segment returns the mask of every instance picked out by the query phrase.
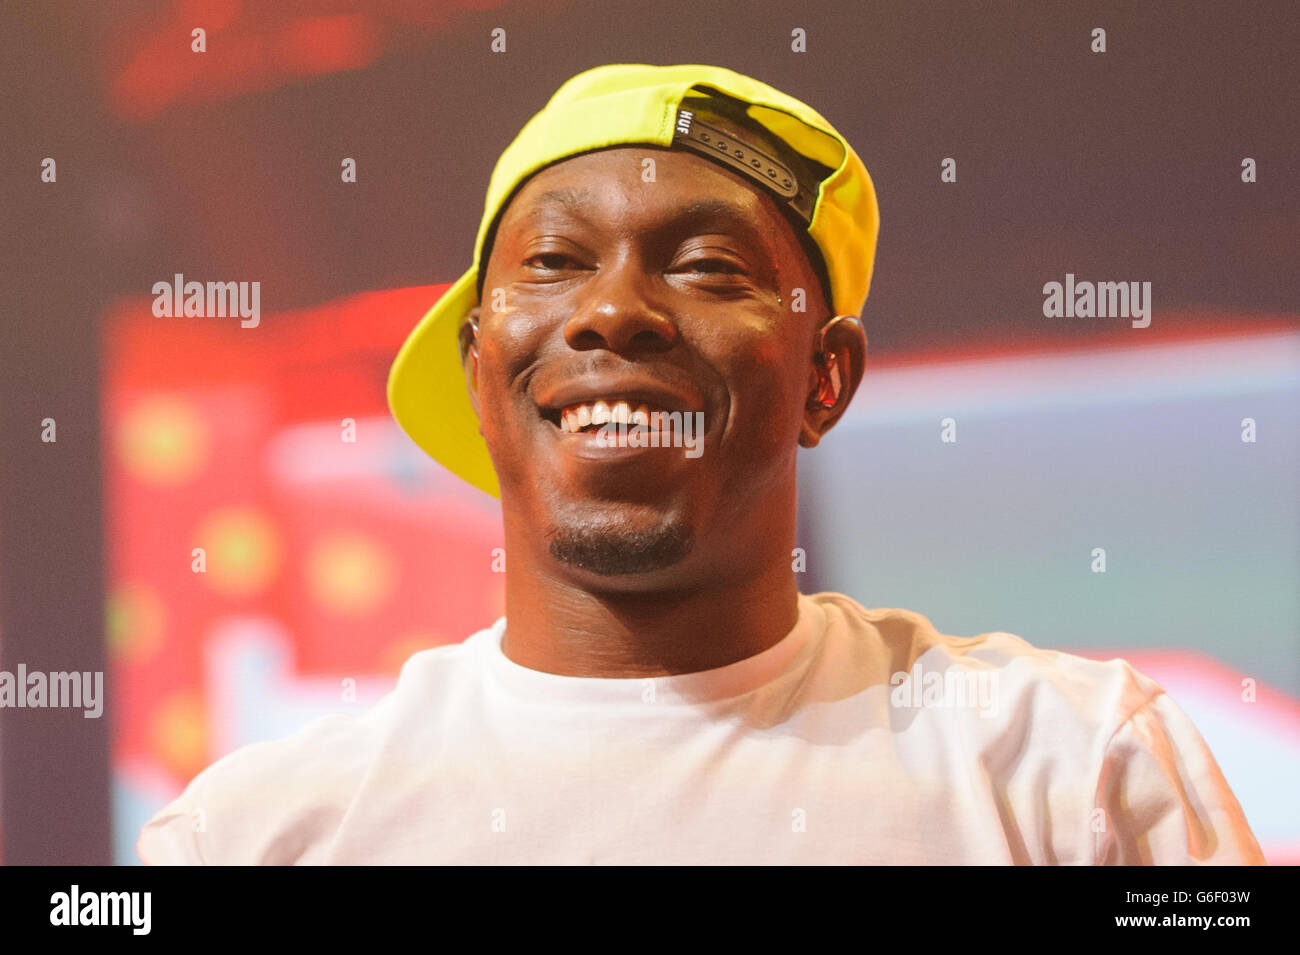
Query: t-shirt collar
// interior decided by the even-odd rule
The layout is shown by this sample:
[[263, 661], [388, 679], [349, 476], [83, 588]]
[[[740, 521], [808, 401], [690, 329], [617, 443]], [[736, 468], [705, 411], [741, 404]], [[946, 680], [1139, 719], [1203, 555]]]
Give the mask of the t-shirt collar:
[[652, 677], [607, 678], [558, 675], [527, 668], [509, 659], [501, 648], [508, 621], [503, 616], [486, 631], [480, 645], [481, 663], [489, 681], [515, 699], [566, 706], [657, 703], [670, 706], [706, 704], [744, 696], [799, 670], [815, 652], [815, 645], [825, 627], [824, 612], [816, 603], [800, 593], [798, 600], [798, 618], [792, 630], [767, 650], [722, 667], [686, 674]]

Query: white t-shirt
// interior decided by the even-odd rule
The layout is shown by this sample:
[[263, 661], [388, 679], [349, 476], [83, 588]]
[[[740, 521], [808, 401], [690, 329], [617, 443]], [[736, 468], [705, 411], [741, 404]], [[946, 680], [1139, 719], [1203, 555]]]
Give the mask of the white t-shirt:
[[669, 677], [617, 679], [559, 676], [521, 667], [501, 652], [505, 617], [459, 644], [418, 652], [405, 663], [395, 689], [363, 715], [321, 717], [287, 739], [244, 746], [208, 768], [143, 828], [136, 848], [145, 863], [288, 864], [1134, 864], [1265, 863], [1241, 810], [1196, 728], [1159, 686], [1119, 659], [1102, 663], [1036, 647], [1001, 631], [966, 639], [941, 634], [920, 614], [898, 609], [866, 610], [846, 596], [828, 593], [799, 598], [799, 622], [780, 642], [755, 656], [709, 671]]

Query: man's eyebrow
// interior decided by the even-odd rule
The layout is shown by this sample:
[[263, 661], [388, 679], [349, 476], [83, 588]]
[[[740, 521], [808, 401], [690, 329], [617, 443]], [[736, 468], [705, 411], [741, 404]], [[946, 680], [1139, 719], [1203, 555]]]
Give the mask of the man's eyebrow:
[[742, 206], [730, 201], [718, 198], [695, 199], [677, 211], [663, 226], [667, 229], [679, 229], [684, 228], [695, 230], [707, 226], [716, 226], [766, 247], [767, 242], [762, 231], [754, 222], [751, 214]]
[[[755, 233], [757, 229], [745, 208], [731, 201], [714, 197], [693, 200], [682, 207], [673, 211], [671, 216], [664, 224], [668, 226], [699, 226], [717, 223], [721, 225], [735, 227], [744, 232]], [[549, 204], [560, 205], [570, 212], [580, 216], [589, 210], [596, 197], [590, 189], [559, 188], [542, 193], [536, 200], [538, 205]]]
[[[732, 201], [716, 197], [707, 197], [693, 200], [674, 210], [651, 230], [658, 233], [698, 232], [710, 227], [729, 233], [760, 248], [770, 250], [770, 241], [760, 226], [754, 222], [752, 213], [744, 206]], [[544, 206], [559, 206], [569, 215], [585, 221], [592, 205], [598, 199], [591, 189], [574, 189], [565, 187], [548, 191], [538, 196], [535, 207], [540, 212]]]
[[537, 200], [537, 205], [550, 204], [559, 205], [569, 212], [580, 216], [593, 201], [595, 197], [589, 189], [578, 189], [562, 188], [548, 191], [539, 196]]

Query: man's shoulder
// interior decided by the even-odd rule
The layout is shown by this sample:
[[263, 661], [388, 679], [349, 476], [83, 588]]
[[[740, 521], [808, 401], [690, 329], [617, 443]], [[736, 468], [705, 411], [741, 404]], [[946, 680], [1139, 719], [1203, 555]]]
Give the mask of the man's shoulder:
[[318, 717], [288, 737], [244, 745], [217, 760], [195, 776], [180, 795], [151, 818], [140, 833], [136, 851], [147, 864], [213, 863], [218, 864], [289, 864], [301, 861], [314, 840], [303, 838], [308, 832], [317, 833], [341, 816], [373, 753], [374, 722], [340, 713]]
[[889, 662], [885, 665], [894, 686], [917, 679], [937, 688], [941, 683], [951, 690], [958, 674], [970, 685], [986, 673], [1002, 707], [1010, 707], [1022, 715], [1070, 714], [1085, 718], [1099, 730], [1106, 726], [1113, 731], [1137, 710], [1164, 692], [1161, 686], [1120, 657], [1101, 661], [1065, 651], [1039, 647], [1013, 632], [994, 630], [970, 636], [957, 636], [941, 632], [924, 613], [897, 607], [869, 608], [841, 593], [821, 593], [808, 597], [826, 612], [831, 632], [840, 632], [841, 638], [873, 648]]
[[393, 690], [363, 713], [333, 713], [317, 717], [287, 737], [244, 745], [212, 763], [195, 777], [176, 799], [157, 813], [143, 828], [136, 848], [144, 861], [154, 863], [190, 862], [272, 864], [310, 863], [328, 848], [328, 834], [337, 829], [366, 776], [388, 740], [408, 732], [414, 726], [436, 732], [436, 709], [454, 705], [457, 694], [472, 692], [474, 681], [465, 679], [474, 666], [477, 641], [491, 636], [493, 627], [473, 634], [465, 642], [418, 651], [405, 662]]
[[212, 787], [222, 783], [244, 786], [263, 785], [282, 788], [294, 776], [313, 780], [336, 775], [353, 778], [368, 764], [385, 738], [403, 729], [404, 722], [415, 718], [428, 727], [434, 710], [454, 700], [455, 694], [473, 686], [466, 678], [474, 673], [476, 641], [491, 634], [489, 629], [473, 634], [463, 642], [419, 650], [404, 662], [393, 689], [370, 707], [356, 713], [333, 713], [317, 717], [287, 737], [243, 746], [209, 766], [194, 781]]

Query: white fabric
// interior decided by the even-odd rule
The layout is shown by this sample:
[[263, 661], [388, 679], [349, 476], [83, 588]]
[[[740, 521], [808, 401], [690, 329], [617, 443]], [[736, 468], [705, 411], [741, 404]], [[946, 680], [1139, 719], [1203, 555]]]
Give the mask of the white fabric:
[[422, 651], [407, 660], [394, 691], [365, 714], [321, 717], [288, 739], [248, 745], [213, 764], [143, 828], [137, 850], [145, 863], [290, 864], [813, 864], [1127, 864], [1264, 863], [1263, 856], [1230, 789], [1197, 730], [1159, 686], [1120, 660], [1101, 662], [1035, 648], [1007, 632], [962, 639], [939, 634], [925, 617], [902, 609], [867, 610], [841, 594], [800, 595], [798, 624], [781, 642], [755, 656], [715, 670], [650, 680], [564, 677], [520, 667], [500, 651], [505, 618], [460, 644]]

